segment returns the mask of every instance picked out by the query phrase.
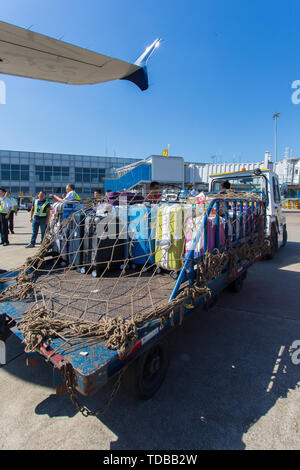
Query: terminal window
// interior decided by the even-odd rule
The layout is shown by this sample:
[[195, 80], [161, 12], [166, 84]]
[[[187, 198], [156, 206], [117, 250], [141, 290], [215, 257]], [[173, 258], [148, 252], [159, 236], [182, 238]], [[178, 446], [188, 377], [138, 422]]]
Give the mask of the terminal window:
[[5, 164], [1, 164], [1, 180], [25, 181], [29, 181], [29, 165], [21, 165]]
[[35, 169], [36, 181], [53, 182], [61, 182], [65, 180], [69, 177], [69, 167], [65, 167], [45, 166], [36, 166]]
[[78, 183], [97, 183], [102, 182], [103, 179], [105, 175], [105, 169], [92, 168], [88, 168], [76, 167], [75, 170], [75, 182]]

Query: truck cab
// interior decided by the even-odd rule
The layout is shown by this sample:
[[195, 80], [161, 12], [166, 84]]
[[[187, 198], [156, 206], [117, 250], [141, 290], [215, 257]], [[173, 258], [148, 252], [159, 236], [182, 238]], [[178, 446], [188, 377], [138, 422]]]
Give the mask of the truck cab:
[[271, 260], [278, 248], [285, 246], [287, 239], [286, 217], [282, 214], [281, 201], [281, 195], [279, 187], [278, 177], [274, 172], [269, 169], [257, 169], [253, 170], [244, 170], [236, 172], [220, 173], [209, 175], [209, 191], [213, 193], [217, 193], [221, 191], [226, 191], [224, 184], [228, 187], [230, 191], [239, 192], [243, 191], [261, 194], [266, 201], [266, 211], [267, 217], [265, 229], [266, 236], [269, 240], [269, 251], [266, 257]]

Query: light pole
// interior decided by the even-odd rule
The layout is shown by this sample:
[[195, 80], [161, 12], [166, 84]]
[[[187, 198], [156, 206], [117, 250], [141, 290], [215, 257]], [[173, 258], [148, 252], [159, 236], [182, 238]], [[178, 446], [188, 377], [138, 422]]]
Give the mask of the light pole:
[[278, 113], [273, 114], [273, 118], [275, 122], [275, 163], [277, 163], [277, 119], [280, 115], [279, 111]]

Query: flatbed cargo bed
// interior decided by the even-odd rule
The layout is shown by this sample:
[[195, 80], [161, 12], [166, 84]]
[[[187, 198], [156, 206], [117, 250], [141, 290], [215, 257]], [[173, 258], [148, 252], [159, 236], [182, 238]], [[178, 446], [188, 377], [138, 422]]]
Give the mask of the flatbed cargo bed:
[[[42, 286], [42, 291], [45, 303], [51, 302], [51, 310], [60, 315], [64, 316], [84, 319], [88, 321], [98, 322], [103, 316], [129, 318], [141, 313], [148, 312], [160, 304], [168, 301], [175, 283], [168, 273], [155, 274], [151, 269], [147, 272], [127, 272], [121, 275], [119, 269], [109, 271], [100, 278], [94, 278], [88, 275], [83, 275], [74, 270], [50, 273], [47, 277], [47, 284], [43, 283], [43, 275], [37, 280], [36, 287]], [[36, 299], [32, 298], [28, 303], [29, 305], [34, 303]], [[73, 294], [70, 296], [71, 289]]]
[[[153, 272], [132, 272], [120, 278], [120, 272], [112, 271], [105, 275], [101, 279], [81, 274], [74, 270], [65, 271], [61, 270], [47, 275], [47, 291], [42, 290], [45, 303], [51, 302], [51, 307], [56, 316], [70, 321], [80, 319], [96, 322], [107, 315], [107, 305], [109, 301], [109, 316], [122, 317], [127, 320], [137, 313], [146, 313], [167, 302], [172, 292], [175, 282], [168, 273], [153, 274]], [[61, 338], [51, 338], [51, 347], [41, 347], [39, 352], [59, 369], [65, 363], [70, 364], [75, 371], [78, 390], [84, 395], [92, 394], [124, 365], [124, 360], [119, 359], [118, 352], [107, 348], [104, 343], [98, 338], [89, 344], [85, 341], [77, 340], [67, 343]], [[33, 295], [27, 299], [16, 301], [8, 301], [0, 303], [0, 316], [5, 315], [11, 321], [18, 322], [34, 305], [36, 301]], [[154, 331], [158, 335], [159, 321], [153, 321], [139, 331], [145, 345], [148, 333], [152, 337]], [[21, 341], [25, 343], [21, 330], [16, 325], [10, 329]], [[93, 302], [93, 294], [99, 285], [101, 281], [101, 292], [102, 302], [98, 299]], [[69, 283], [76, 286], [75, 293], [70, 297]], [[89, 298], [88, 309], [84, 310], [85, 299]], [[4, 290], [9, 283], [2, 283], [0, 289]], [[36, 285], [43, 284], [41, 276], [37, 281]], [[60, 293], [56, 289], [58, 282], [60, 286]], [[135, 301], [129, 302], [129, 295]], [[151, 289], [151, 297], [147, 294]], [[32, 352], [27, 356], [33, 356]]]
[[[224, 219], [229, 221], [229, 202], [233, 207], [233, 222], [236, 218], [236, 200], [215, 200], [211, 202], [189, 252], [184, 258], [183, 266], [176, 280], [165, 272], [158, 273], [151, 268], [145, 271], [122, 271], [115, 269], [102, 274], [98, 279], [89, 275], [81, 274], [74, 269], [41, 269], [36, 273], [34, 294], [21, 301], [2, 301], [0, 305], [0, 339], [5, 341], [7, 332], [15, 334], [20, 340], [25, 342], [22, 332], [17, 324], [22, 314], [26, 314], [35, 305], [36, 301], [49, 309], [55, 317], [63, 318], [69, 321], [84, 321], [94, 324], [106, 318], [112, 319], [135, 320], [140, 315], [144, 318], [150, 318], [137, 326], [138, 339], [132, 348], [122, 357], [116, 349], [109, 349], [99, 337], [68, 341], [56, 335], [40, 345], [37, 352], [29, 353], [29, 357], [41, 355], [54, 365], [55, 386], [63, 386], [65, 377], [64, 372], [67, 367], [71, 367], [74, 380], [74, 387], [83, 395], [93, 394], [124, 367], [146, 355], [151, 345], [156, 344], [175, 326], [181, 325], [183, 318], [196, 311], [198, 307], [209, 307], [220, 292], [226, 287], [235, 283], [241, 283], [246, 276], [247, 270], [262, 254], [259, 247], [260, 240], [259, 225], [253, 221], [246, 225], [247, 234], [240, 230], [238, 236], [234, 237], [230, 249], [254, 246], [251, 261], [248, 257], [237, 258], [234, 268], [224, 265], [217, 275], [207, 283], [206, 288], [198, 297], [190, 297], [196, 282], [201, 259], [194, 256], [195, 247], [198, 242], [200, 234], [204, 232], [204, 250], [206, 254], [208, 215], [215, 206], [217, 210], [217, 230], [219, 226], [219, 205], [226, 203], [222, 210]], [[172, 305], [172, 311], [163, 321], [151, 314], [161, 307]], [[260, 201], [252, 201], [252, 213], [265, 217], [265, 205]], [[241, 199], [238, 203], [249, 211], [248, 200]], [[4, 289], [14, 280], [8, 280], [0, 285], [0, 289]], [[181, 293], [188, 295], [183, 297], [180, 304], [176, 303]], [[158, 363], [156, 358], [150, 363], [156, 367]], [[226, 246], [216, 252], [228, 251]], [[159, 353], [163, 361], [164, 350]], [[146, 368], [149, 373], [149, 363]]]

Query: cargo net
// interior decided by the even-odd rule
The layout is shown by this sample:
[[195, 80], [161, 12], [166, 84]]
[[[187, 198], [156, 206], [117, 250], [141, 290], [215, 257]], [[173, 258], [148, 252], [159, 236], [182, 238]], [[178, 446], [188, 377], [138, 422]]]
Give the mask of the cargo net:
[[[117, 350], [120, 357], [126, 356], [137, 342], [140, 328], [150, 321], [156, 320], [163, 324], [169, 320], [173, 323], [175, 314], [182, 320], [186, 306], [192, 306], [202, 295], [208, 303], [211, 293], [209, 285], [212, 280], [226, 271], [228, 277], [232, 276], [241, 260], [252, 262], [266, 247], [264, 232], [264, 202], [260, 196], [246, 193], [232, 193], [214, 195], [206, 194], [178, 203], [155, 203], [123, 204], [121, 198], [117, 205], [88, 201], [83, 204], [54, 204], [47, 232], [37, 254], [27, 259], [14, 280], [9, 276], [1, 279], [10, 285], [1, 294], [0, 301], [24, 301], [24, 312], [18, 320], [18, 327], [22, 330], [26, 345], [26, 352], [36, 351], [42, 343], [50, 343], [52, 338], [60, 338], [65, 342], [64, 347], [71, 348], [80, 341], [83, 345], [103, 342], [108, 348]], [[178, 275], [184, 264], [186, 271], [185, 281], [178, 285]], [[192, 284], [186, 262], [190, 257], [194, 267]], [[204, 217], [209, 209], [206, 225], [207, 236], [204, 237]], [[209, 208], [212, 199], [219, 201]]]

